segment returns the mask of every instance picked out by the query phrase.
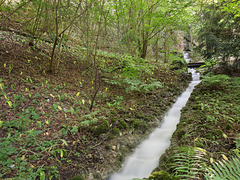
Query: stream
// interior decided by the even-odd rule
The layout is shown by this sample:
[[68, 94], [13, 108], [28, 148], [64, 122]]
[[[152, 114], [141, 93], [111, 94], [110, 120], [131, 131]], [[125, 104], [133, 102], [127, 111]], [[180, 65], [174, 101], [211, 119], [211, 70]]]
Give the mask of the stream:
[[[170, 138], [171, 140], [172, 135], [176, 129], [176, 127], [179, 122], [181, 114], [181, 110], [186, 104], [195, 86], [200, 83], [200, 75], [194, 69], [190, 69], [192, 76], [192, 80], [189, 85], [187, 89], [178, 97], [176, 101], [173, 105], [164, 116], [162, 122], [159, 127], [154, 130], [149, 136], [149, 137], [136, 147], [135, 151], [127, 158], [120, 172], [114, 174], [110, 176], [109, 180], [131, 180], [134, 178], [148, 178], [154, 169], [158, 166], [160, 157], [164, 154], [165, 150], [169, 147], [171, 143]], [[190, 60], [188, 56], [188, 53], [184, 53], [184, 57], [188, 63]]]

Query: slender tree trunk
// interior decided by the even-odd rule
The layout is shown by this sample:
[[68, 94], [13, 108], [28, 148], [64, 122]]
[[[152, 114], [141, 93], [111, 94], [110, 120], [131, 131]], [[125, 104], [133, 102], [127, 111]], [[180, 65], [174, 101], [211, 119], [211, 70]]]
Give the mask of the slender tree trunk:
[[59, 36], [58, 31], [59, 31], [58, 28], [58, 13], [59, 1], [61, 0], [58, 0], [56, 5], [55, 12], [55, 39], [53, 44], [53, 48], [52, 48], [50, 61], [49, 70], [48, 70], [51, 74], [53, 71], [53, 64], [54, 54], [57, 43], [57, 41]]
[[164, 63], [168, 63], [169, 55], [169, 47], [167, 34], [164, 41]]
[[142, 45], [141, 56], [140, 57], [144, 59], [146, 58], [147, 54], [148, 40], [146, 39], [144, 39]]
[[154, 55], [155, 53], [155, 57], [157, 63], [158, 62], [159, 56], [159, 50], [158, 39], [157, 37], [154, 48], [155, 50]]

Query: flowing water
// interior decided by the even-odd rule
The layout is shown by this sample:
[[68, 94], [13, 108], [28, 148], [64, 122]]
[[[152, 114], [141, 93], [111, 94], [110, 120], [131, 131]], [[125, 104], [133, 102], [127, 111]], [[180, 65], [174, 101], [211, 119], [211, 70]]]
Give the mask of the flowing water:
[[[176, 129], [177, 124], [179, 123], [181, 112], [182, 107], [184, 107], [188, 100], [194, 88], [200, 81], [199, 74], [195, 70], [191, 69], [192, 76], [192, 80], [187, 89], [181, 94], [173, 105], [165, 115], [162, 122], [160, 126], [153, 131], [146, 140], [145, 140], [135, 149], [134, 153], [127, 158], [121, 171], [112, 175], [109, 179], [112, 180], [130, 180], [134, 178], [140, 178], [149, 177], [152, 171], [157, 167], [159, 163], [159, 159], [161, 156], [170, 145], [170, 140], [172, 135]], [[184, 52], [184, 56], [187, 62], [189, 62], [188, 54]]]

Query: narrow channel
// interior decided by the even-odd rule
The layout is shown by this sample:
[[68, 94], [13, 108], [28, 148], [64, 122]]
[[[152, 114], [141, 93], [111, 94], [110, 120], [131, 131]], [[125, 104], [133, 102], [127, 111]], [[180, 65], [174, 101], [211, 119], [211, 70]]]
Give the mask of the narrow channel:
[[[159, 159], [161, 156], [170, 145], [170, 140], [172, 135], [176, 129], [176, 127], [179, 122], [181, 114], [181, 110], [186, 104], [195, 86], [200, 83], [200, 76], [198, 72], [197, 74], [195, 69], [191, 69], [192, 76], [192, 80], [189, 85], [187, 89], [178, 97], [176, 101], [173, 105], [168, 111], [163, 118], [161, 125], [152, 132], [146, 140], [145, 140], [138, 146], [136, 148], [132, 155], [127, 158], [123, 166], [121, 171], [110, 176], [109, 180], [131, 180], [134, 178], [148, 178], [152, 171], [157, 167], [159, 163]], [[189, 62], [188, 54], [184, 52], [184, 56], [187, 62]]]

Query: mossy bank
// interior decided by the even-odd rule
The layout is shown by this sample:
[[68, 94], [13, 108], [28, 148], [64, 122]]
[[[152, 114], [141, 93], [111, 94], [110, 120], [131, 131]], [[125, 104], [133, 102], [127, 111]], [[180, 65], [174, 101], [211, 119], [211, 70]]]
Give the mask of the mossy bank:
[[171, 139], [171, 146], [161, 158], [160, 161], [159, 167], [154, 170], [157, 171], [164, 170], [173, 175], [186, 179], [204, 179], [208, 171], [209, 167], [215, 163], [213, 162], [230, 160], [238, 154], [239, 154], [240, 140], [240, 119], [239, 115], [240, 109], [240, 99], [239, 101], [240, 93], [240, 77], [234, 77], [231, 78], [226, 75], [215, 75], [217, 76], [206, 77], [194, 90], [186, 105], [182, 110], [181, 118], [176, 130]]

